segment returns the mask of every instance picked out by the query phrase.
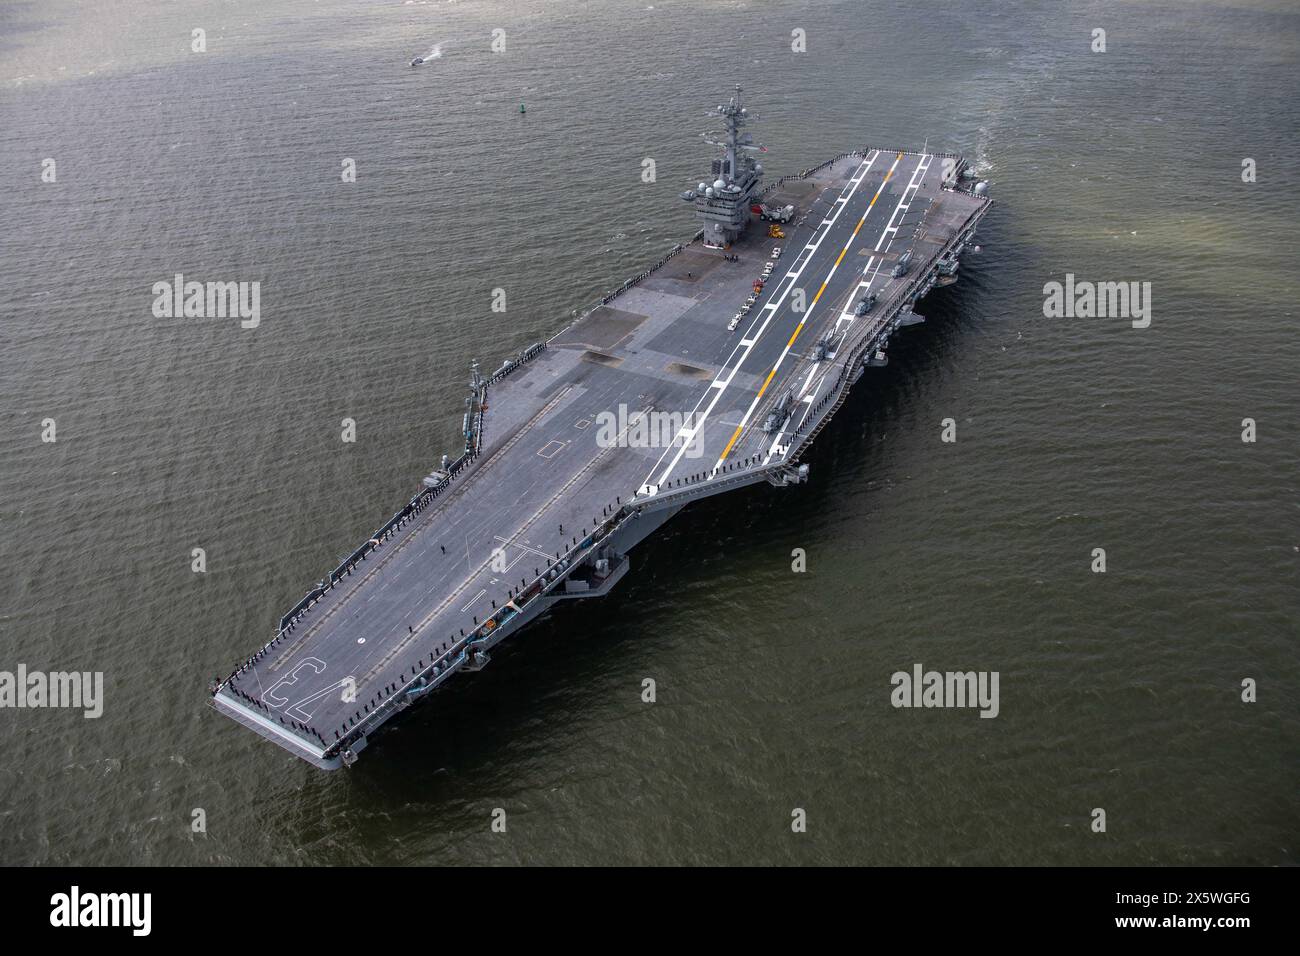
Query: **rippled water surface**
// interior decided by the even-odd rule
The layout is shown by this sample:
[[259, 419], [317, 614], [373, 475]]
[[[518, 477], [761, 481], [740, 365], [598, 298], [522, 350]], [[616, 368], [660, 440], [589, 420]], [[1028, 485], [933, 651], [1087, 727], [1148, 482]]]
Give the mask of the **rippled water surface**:
[[[1297, 250], [1300, 13], [1291, 3], [713, 2], [433, 2], [49, 3], [0, 10], [0, 668], [103, 670], [105, 714], [0, 709], [0, 856], [27, 863], [1289, 863], [1297, 853], [1299, 784]], [[469, 360], [494, 367], [695, 230], [675, 193], [707, 170], [703, 112], [738, 82], [746, 89], [772, 176], [867, 143], [958, 150], [976, 160], [997, 201], [955, 286], [931, 294], [885, 369], [866, 376], [810, 455], [812, 482], [796, 489], [756, 488], [692, 506], [634, 554], [634, 571], [609, 598], [557, 612], [383, 731], [352, 770], [327, 775], [296, 761], [210, 710], [204, 685], [264, 642], [282, 612], [405, 499], [441, 452], [454, 450]], [[151, 284], [176, 274], [262, 281], [262, 324], [153, 318]], [[1000, 672], [1001, 714], [891, 708], [889, 675], [917, 664]], [[1043, 284], [1065, 275], [1152, 283], [1153, 321], [1043, 318]], [[337, 440], [342, 417], [359, 422], [355, 446]], [[511, 290], [506, 316], [489, 311], [496, 286]], [[508, 810], [508, 834], [488, 831], [492, 808]], [[208, 573], [190, 572], [192, 547], [207, 549]], [[808, 811], [808, 833], [789, 832], [793, 807]], [[808, 573], [791, 574], [791, 549], [806, 549]], [[658, 703], [640, 703], [643, 678], [657, 680]], [[1242, 679], [1258, 681], [1258, 703], [1240, 702]], [[643, 158], [656, 159], [658, 183], [640, 183]], [[1258, 443], [1240, 441], [1243, 417], [1258, 422]], [[958, 421], [957, 444], [938, 440], [946, 417]], [[1096, 547], [1107, 549], [1107, 574], [1088, 570]], [[789, 52], [793, 29], [806, 30], [808, 53]], [[40, 442], [42, 419], [57, 420], [57, 443]], [[56, 159], [57, 183], [39, 181], [43, 158]], [[193, 809], [206, 810], [208, 834], [190, 832]], [[1088, 828], [1096, 807], [1108, 812], [1104, 836]], [[1090, 52], [1093, 29], [1107, 30], [1107, 52]], [[189, 52], [196, 27], [206, 29], [207, 53]], [[340, 182], [343, 159], [356, 160], [357, 183]], [[1245, 157], [1257, 161], [1258, 182], [1240, 180]], [[495, 28], [506, 30], [506, 53], [488, 49]]]

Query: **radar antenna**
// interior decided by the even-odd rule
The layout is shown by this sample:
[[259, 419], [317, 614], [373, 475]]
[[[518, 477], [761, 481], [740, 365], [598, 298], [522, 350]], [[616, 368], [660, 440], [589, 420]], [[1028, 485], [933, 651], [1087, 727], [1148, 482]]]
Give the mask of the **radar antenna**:
[[721, 104], [706, 115], [721, 117], [725, 125], [725, 129], [703, 133], [702, 137], [706, 143], [725, 150], [725, 157], [722, 168], [723, 178], [728, 182], [736, 181], [752, 162], [742, 153], [755, 152], [766, 152], [766, 147], [754, 143], [752, 135], [740, 132], [750, 120], [759, 118], [741, 104], [742, 86], [736, 85], [734, 94], [726, 104]]

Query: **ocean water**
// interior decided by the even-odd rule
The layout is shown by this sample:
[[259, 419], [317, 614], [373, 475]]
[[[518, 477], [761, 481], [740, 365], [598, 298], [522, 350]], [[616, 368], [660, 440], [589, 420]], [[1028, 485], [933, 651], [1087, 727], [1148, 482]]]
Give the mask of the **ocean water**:
[[[290, 0], [176, 5], [42, 1], [0, 11], [0, 669], [103, 671], [104, 714], [0, 709], [0, 859], [27, 864], [425, 863], [1289, 864], [1300, 850], [1300, 742], [1297, 263], [1300, 11], [1287, 2], [761, 2], [754, 0], [362, 2]], [[266, 640], [282, 612], [401, 503], [442, 452], [454, 452], [470, 359], [489, 366], [550, 332], [695, 229], [676, 193], [708, 169], [705, 110], [741, 84], [773, 177], [865, 144], [958, 150], [975, 160], [997, 201], [954, 284], [921, 303], [928, 322], [896, 340], [889, 368], [868, 374], [810, 454], [811, 483], [794, 489], [757, 488], [694, 505], [633, 554], [634, 570], [608, 599], [565, 608], [502, 647], [491, 663], [390, 723], [350, 771], [319, 773], [213, 712], [205, 685]], [[890, 675], [914, 666], [1000, 673], [1000, 714], [892, 708]], [[152, 286], [174, 276], [261, 282], [261, 320], [154, 318]], [[1085, 280], [1151, 282], [1151, 327], [1116, 318], [1044, 318], [1043, 285], [1071, 273]], [[341, 419], [357, 421], [357, 443], [339, 442]], [[791, 573], [792, 549], [806, 550], [808, 573]], [[194, 547], [206, 549], [207, 573], [190, 571]], [[791, 832], [792, 809], [807, 811], [807, 833]], [[657, 681], [657, 703], [640, 702], [644, 678]], [[493, 809], [507, 811], [507, 833], [489, 830]], [[942, 419], [956, 420], [958, 441], [940, 441]], [[490, 310], [496, 287], [509, 293], [505, 315]], [[1242, 443], [1242, 419], [1257, 422], [1258, 441]]]

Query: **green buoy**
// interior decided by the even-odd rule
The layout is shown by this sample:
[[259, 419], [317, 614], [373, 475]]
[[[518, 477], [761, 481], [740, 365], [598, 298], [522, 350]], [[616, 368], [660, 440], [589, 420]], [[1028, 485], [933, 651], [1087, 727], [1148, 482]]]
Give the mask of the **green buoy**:
[[521, 115], [526, 113], [526, 108], [525, 106], [522, 102], [519, 107], [519, 111]]

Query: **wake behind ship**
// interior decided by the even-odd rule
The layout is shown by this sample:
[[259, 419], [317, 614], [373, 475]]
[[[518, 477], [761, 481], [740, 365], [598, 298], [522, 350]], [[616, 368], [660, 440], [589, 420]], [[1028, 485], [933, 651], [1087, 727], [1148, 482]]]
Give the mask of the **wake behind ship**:
[[[763, 481], [781, 488], [808, 479], [801, 457], [867, 369], [887, 363], [890, 338], [898, 329], [924, 321], [913, 307], [932, 287], [955, 282], [960, 257], [990, 205], [983, 185], [959, 155], [876, 148], [859, 149], [763, 186], [762, 149], [744, 129], [753, 118], [736, 94], [713, 111], [722, 127], [704, 138], [720, 151], [707, 178], [681, 194], [701, 226], [693, 237], [611, 293], [553, 338], [528, 347], [486, 376], [472, 366], [462, 455], [435, 468], [401, 509], [282, 617], [272, 639], [211, 689], [215, 708], [321, 769], [353, 763], [377, 727], [463, 670], [481, 670], [495, 645], [561, 601], [602, 597], [629, 571], [629, 551], [692, 501]], [[665, 422], [673, 423], [665, 441], [645, 441]]]

